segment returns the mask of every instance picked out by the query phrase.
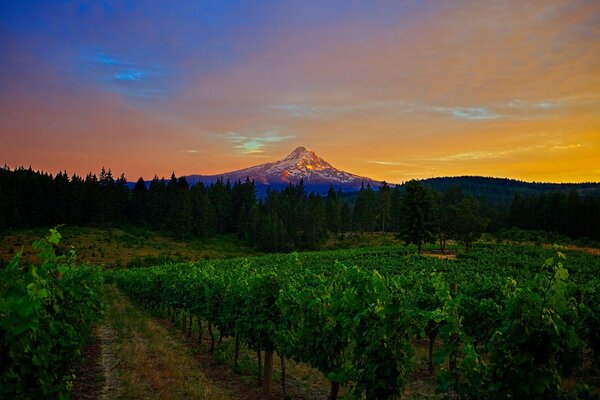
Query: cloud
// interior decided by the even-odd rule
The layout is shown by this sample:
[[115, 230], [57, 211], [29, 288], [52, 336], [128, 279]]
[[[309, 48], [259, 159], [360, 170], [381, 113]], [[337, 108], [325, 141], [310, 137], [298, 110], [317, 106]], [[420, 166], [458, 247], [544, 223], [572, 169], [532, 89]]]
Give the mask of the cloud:
[[[87, 67], [85, 70], [91, 80], [106, 90], [114, 92], [133, 100], [146, 99], [156, 99], [166, 97], [170, 92], [166, 80], [170, 75], [167, 69], [160, 65], [149, 63], [137, 62], [113, 55], [108, 54], [102, 51], [85, 49], [83, 59]], [[131, 58], [135, 58], [132, 54]]]
[[415, 108], [430, 113], [435, 113], [444, 114], [452, 117], [453, 119], [474, 121], [493, 120], [504, 117], [499, 114], [488, 106], [458, 107], [430, 106], [432, 105], [415, 105]]
[[266, 147], [272, 144], [280, 142], [294, 138], [296, 136], [290, 135], [282, 135], [275, 131], [272, 131], [257, 135], [244, 135], [232, 132], [225, 135], [228, 141], [235, 144], [235, 148], [239, 151], [244, 154], [256, 155], [264, 152], [265, 148]]
[[583, 146], [579, 143], [575, 143], [577, 144], [566, 144], [568, 145], [557, 144], [552, 147], [552, 149], [557, 150], [569, 150], [576, 149], [581, 147]]
[[115, 79], [120, 80], [133, 81], [142, 79], [146, 74], [142, 71], [134, 70], [126, 70], [128, 71], [121, 72], [114, 75]]
[[369, 163], [380, 165], [389, 166], [399, 166], [414, 167], [417, 165], [413, 163], [398, 162], [392, 161], [380, 161], [374, 160], [376, 161], [369, 161]]
[[443, 110], [449, 112], [454, 118], [459, 119], [478, 121], [483, 120], [488, 120], [497, 119], [501, 117], [492, 111], [485, 107], [468, 107], [466, 108], [450, 108]]
[[504, 158], [520, 154], [535, 152], [554, 151], [561, 151], [577, 149], [583, 146], [579, 143], [569, 144], [564, 144], [561, 142], [551, 142], [549, 143], [518, 147], [509, 149], [505, 149], [486, 151], [479, 151], [463, 152], [435, 158], [430, 159], [429, 161], [451, 162], [456, 161], [475, 161], [479, 160]]
[[392, 113], [397, 114], [409, 114], [430, 113], [446, 115], [456, 120], [479, 121], [518, 117], [514, 111], [510, 113], [506, 112], [508, 108], [531, 109], [551, 109], [559, 107], [557, 102], [546, 101], [534, 104], [518, 101], [512, 101], [507, 104], [486, 105], [463, 107], [454, 107], [399, 101], [381, 101], [353, 104], [342, 104], [331, 106], [292, 103], [269, 106], [270, 108], [284, 112], [296, 118], [334, 118], [343, 115], [352, 115], [362, 111], [366, 111], [372, 114]]
[[294, 103], [274, 105], [269, 106], [269, 108], [282, 111], [296, 118], [317, 118], [332, 117], [346, 114], [350, 114], [365, 110], [374, 111], [380, 110], [392, 107], [392, 104], [388, 102], [371, 102], [367, 103], [330, 105], [322, 105], [300, 104]]

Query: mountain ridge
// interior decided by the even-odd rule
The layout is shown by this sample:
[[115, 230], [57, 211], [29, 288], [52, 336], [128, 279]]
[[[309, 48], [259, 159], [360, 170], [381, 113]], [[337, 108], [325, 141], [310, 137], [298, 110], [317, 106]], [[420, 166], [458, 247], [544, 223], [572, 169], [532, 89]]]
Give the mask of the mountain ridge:
[[299, 146], [285, 157], [277, 161], [265, 163], [238, 170], [212, 175], [203, 175], [197, 174], [185, 176], [190, 184], [201, 183], [209, 184], [219, 179], [237, 181], [254, 180], [256, 185], [277, 189], [291, 184], [297, 184], [302, 180], [307, 190], [322, 192], [323, 188], [327, 189], [330, 185], [337, 189], [345, 191], [359, 190], [362, 185], [376, 185], [380, 183], [368, 177], [361, 176], [340, 170], [336, 168], [312, 151], [303, 146]]

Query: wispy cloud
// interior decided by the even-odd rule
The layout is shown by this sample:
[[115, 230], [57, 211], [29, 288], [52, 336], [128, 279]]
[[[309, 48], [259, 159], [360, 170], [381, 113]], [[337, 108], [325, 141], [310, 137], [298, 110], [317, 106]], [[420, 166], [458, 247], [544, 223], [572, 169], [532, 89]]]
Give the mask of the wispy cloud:
[[96, 50], [90, 51], [85, 49], [84, 54], [84, 60], [89, 67], [88, 70], [91, 74], [91, 78], [107, 89], [131, 99], [154, 99], [166, 96], [169, 92], [164, 78], [169, 75], [166, 68], [160, 65], [133, 61], [124, 57], [120, 57]]
[[319, 118], [330, 117], [353, 113], [366, 110], [370, 110], [374, 111], [392, 107], [391, 103], [381, 101], [383, 102], [373, 102], [354, 104], [325, 105], [294, 103], [274, 105], [269, 106], [269, 108], [284, 112], [296, 118]]
[[435, 107], [436, 111], [449, 114], [455, 119], [464, 120], [478, 121], [487, 120], [491, 120], [500, 118], [501, 116], [493, 111], [486, 107]]
[[374, 160], [372, 161], [367, 161], [370, 163], [379, 165], [390, 166], [400, 166], [413, 167], [417, 165], [413, 163], [400, 162], [392, 161], [384, 161]]
[[555, 109], [559, 107], [563, 104], [563, 101], [557, 100], [546, 100], [534, 102], [530, 102], [519, 99], [515, 99], [507, 102], [506, 106], [513, 109], [517, 109], [529, 111], [538, 110], [548, 110]]
[[294, 138], [296, 136], [290, 135], [283, 135], [276, 131], [269, 131], [264, 133], [255, 135], [246, 135], [232, 132], [225, 135], [228, 141], [235, 144], [235, 148], [242, 153], [252, 155], [263, 153], [265, 148], [266, 147], [273, 144]]
[[574, 150], [583, 146], [579, 143], [565, 144], [561, 142], [550, 142], [550, 143], [519, 147], [508, 149], [504, 149], [485, 151], [478, 151], [464, 152], [428, 159], [428, 161], [453, 162], [454, 161], [475, 161], [480, 160], [504, 158], [526, 153], [545, 151], [559, 151]]
[[545, 115], [549, 112], [559, 108], [563, 103], [551, 100], [532, 103], [519, 100], [512, 100], [508, 102], [470, 106], [444, 106], [402, 101], [379, 101], [351, 104], [324, 105], [305, 103], [295, 103], [272, 105], [268, 108], [283, 112], [295, 118], [314, 119], [336, 118], [342, 115], [351, 115], [357, 113], [366, 112], [376, 114], [386, 113], [401, 114], [442, 114], [456, 120], [475, 121], [485, 121], [503, 119], [522, 119], [526, 117]]
[[483, 107], [473, 107], [471, 108], [455, 108], [451, 110], [452, 115], [457, 119], [474, 120], [487, 120], [496, 119], [500, 117], [499, 115], [492, 112], [488, 109]]
[[552, 149], [557, 150], [569, 150], [576, 149], [582, 147], [582, 144], [578, 143], [574, 144], [567, 144], [565, 145], [561, 144], [557, 144], [552, 147]]
[[146, 74], [144, 71], [132, 70], [126, 70], [128, 71], [121, 72], [114, 75], [114, 78], [118, 80], [122, 80], [131, 81], [139, 80], [146, 76]]

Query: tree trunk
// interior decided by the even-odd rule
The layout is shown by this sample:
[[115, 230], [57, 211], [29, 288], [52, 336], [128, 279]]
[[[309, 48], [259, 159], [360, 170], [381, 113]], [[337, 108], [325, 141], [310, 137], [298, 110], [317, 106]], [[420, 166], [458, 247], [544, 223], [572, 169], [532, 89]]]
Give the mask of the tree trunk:
[[428, 360], [428, 369], [430, 374], [433, 374], [434, 370], [433, 359], [433, 352], [434, 344], [436, 336], [435, 332], [430, 332], [428, 336], [429, 336]]
[[182, 334], [184, 335], [186, 334], [187, 326], [187, 317], [185, 313], [186, 312], [182, 312]]
[[337, 400], [339, 392], [339, 383], [337, 382], [331, 381], [331, 387], [330, 392], [327, 399], [330, 400]]
[[261, 349], [257, 350], [258, 370], [258, 386], [261, 387], [263, 386], [262, 373], [262, 360]]
[[270, 396], [272, 388], [272, 383], [273, 361], [273, 350], [265, 350], [264, 357], [264, 370], [263, 389], [263, 393], [266, 397]]
[[239, 361], [240, 344], [240, 340], [238, 336], [236, 336], [235, 341], [234, 361], [234, 371], [238, 372], [239, 370], [238, 359]]
[[201, 318], [198, 316], [197, 315], [198, 331], [198, 344], [200, 344], [202, 343], [203, 331]]
[[[451, 336], [451, 340], [455, 347], [452, 351], [449, 356], [449, 370], [454, 372], [456, 370], [458, 351], [458, 343], [459, 339], [458, 334], [454, 334]], [[453, 298], [457, 295], [457, 290], [458, 288], [457, 283], [454, 282], [450, 284], [450, 291]]]
[[284, 354], [280, 355], [281, 369], [281, 381], [282, 385], [283, 399], [286, 400], [288, 399], [287, 389], [286, 380], [286, 362]]
[[222, 343], [224, 336], [223, 332], [221, 331], [219, 332], [219, 336], [218, 345], [220, 346]]
[[190, 337], [192, 336], [193, 317], [193, 316], [190, 312], [189, 319], [189, 324], [187, 336]]
[[215, 340], [214, 335], [212, 329], [212, 325], [210, 321], [208, 324], [208, 329], [211, 340], [211, 344], [210, 351], [211, 353], [214, 352], [215, 344]]

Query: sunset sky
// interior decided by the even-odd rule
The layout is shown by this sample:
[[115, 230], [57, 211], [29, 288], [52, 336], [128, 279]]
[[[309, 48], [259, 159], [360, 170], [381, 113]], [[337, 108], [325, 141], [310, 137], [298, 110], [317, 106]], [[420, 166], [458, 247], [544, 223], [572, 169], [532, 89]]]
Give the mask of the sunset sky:
[[339, 169], [391, 183], [435, 176], [479, 175], [554, 182], [600, 181], [600, 1], [318, 1], [57, 1], [3, 0], [0, 4], [0, 164], [82, 174], [106, 167], [133, 180], [142, 177], [220, 173], [282, 158], [298, 146], [306, 146]]

